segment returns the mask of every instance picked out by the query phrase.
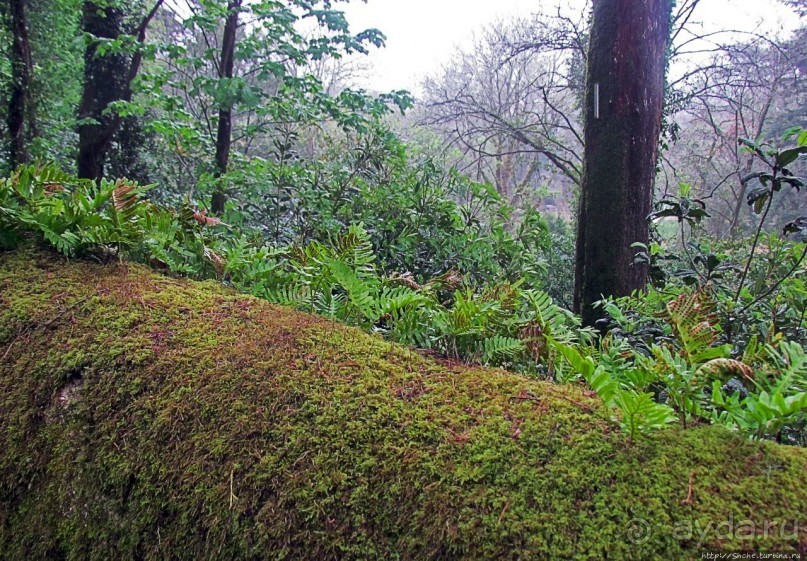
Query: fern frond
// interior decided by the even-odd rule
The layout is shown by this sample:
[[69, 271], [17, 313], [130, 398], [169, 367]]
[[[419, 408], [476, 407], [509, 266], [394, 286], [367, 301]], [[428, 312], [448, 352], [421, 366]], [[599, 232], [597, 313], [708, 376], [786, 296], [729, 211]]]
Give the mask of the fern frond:
[[374, 322], [379, 316], [374, 296], [377, 290], [377, 286], [365, 279], [360, 278], [354, 269], [343, 261], [335, 259], [328, 259], [324, 262], [340, 287], [344, 289], [348, 296], [349, 301], [366, 319]]
[[729, 376], [741, 376], [749, 380], [754, 379], [754, 371], [752, 367], [738, 360], [726, 358], [711, 359], [696, 370], [691, 383], [694, 385], [710, 385], [712, 380], [716, 378], [725, 378]]
[[61, 234], [52, 230], [43, 224], [40, 226], [40, 230], [47, 241], [52, 244], [57, 251], [67, 256], [74, 256], [80, 244], [81, 240], [77, 235], [69, 231], [62, 232]]
[[777, 370], [773, 375], [773, 385], [782, 392], [807, 391], [807, 357], [802, 346], [794, 341], [788, 342], [782, 341], [776, 349], [770, 345], [766, 345], [766, 350], [771, 362]]
[[370, 236], [361, 224], [350, 225], [347, 232], [338, 237], [332, 244], [334, 258], [349, 264], [359, 277], [376, 277], [375, 264], [375, 255]]
[[498, 335], [484, 339], [478, 343], [478, 349], [485, 363], [489, 363], [507, 358], [513, 358], [525, 352], [526, 348], [525, 344], [518, 339]]
[[704, 288], [690, 293], [683, 293], [666, 305], [665, 315], [682, 347], [687, 358], [696, 363], [696, 357], [700, 355], [700, 360], [704, 359], [702, 353], [717, 341], [720, 332], [718, 318], [715, 312], [716, 305]]
[[120, 222], [131, 220], [135, 213], [138, 201], [138, 195], [137, 186], [130, 183], [126, 183], [122, 180], [117, 180], [111, 194], [114, 209], [120, 218]]
[[309, 287], [302, 285], [293, 285], [289, 285], [281, 286], [274, 290], [268, 290], [265, 295], [266, 300], [278, 304], [293, 307], [300, 307], [306, 304], [310, 298], [310, 291]]
[[319, 292], [315, 294], [312, 300], [312, 310], [318, 314], [328, 318], [342, 321], [346, 320], [347, 299], [345, 295], [339, 294], [327, 294]]
[[424, 306], [429, 306], [432, 302], [429, 298], [405, 286], [399, 286], [395, 287], [385, 287], [381, 292], [378, 303], [380, 315], [389, 316], [395, 321], [408, 309]]

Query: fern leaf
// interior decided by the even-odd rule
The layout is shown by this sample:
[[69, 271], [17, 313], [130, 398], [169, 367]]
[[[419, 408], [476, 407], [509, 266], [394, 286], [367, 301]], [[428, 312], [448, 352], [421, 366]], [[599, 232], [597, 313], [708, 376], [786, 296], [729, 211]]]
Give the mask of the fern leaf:
[[310, 299], [310, 292], [309, 287], [298, 285], [286, 285], [274, 290], [267, 291], [265, 295], [266, 300], [277, 304], [294, 307], [301, 307]]
[[356, 271], [343, 261], [335, 259], [329, 259], [324, 262], [336, 281], [346, 292], [350, 301], [365, 318], [371, 321], [377, 320], [378, 316], [375, 299], [373, 296], [375, 289], [368, 281], [360, 278], [356, 273]]
[[511, 358], [523, 353], [526, 349], [525, 343], [518, 339], [497, 335], [483, 340], [479, 343], [480, 349], [483, 359], [483, 361], [487, 363], [506, 358]]
[[735, 359], [723, 358], [717, 358], [708, 361], [697, 369], [692, 379], [692, 385], [706, 384], [711, 380], [718, 377], [722, 378], [728, 376], [742, 376], [749, 380], [754, 379], [754, 370], [748, 365]]
[[701, 289], [690, 293], [683, 293], [666, 305], [666, 316], [687, 357], [693, 362], [695, 357], [702, 353], [716, 342], [719, 336], [718, 319], [715, 313], [715, 303], [705, 290]]
[[123, 220], [129, 220], [133, 217], [138, 201], [138, 194], [136, 185], [126, 183], [119, 179], [116, 183], [111, 195], [113, 204], [115, 210]]

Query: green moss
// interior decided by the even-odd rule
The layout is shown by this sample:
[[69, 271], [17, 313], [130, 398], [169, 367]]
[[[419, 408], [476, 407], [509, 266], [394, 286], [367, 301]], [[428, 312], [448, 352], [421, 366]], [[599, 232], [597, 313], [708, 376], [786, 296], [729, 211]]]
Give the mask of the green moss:
[[[438, 362], [355, 330], [234, 293], [215, 285], [169, 279], [132, 265], [99, 266], [30, 251], [0, 254], [0, 541], [1, 559], [666, 559], [698, 558], [703, 547], [732, 551], [760, 549], [797, 550], [807, 543], [807, 454], [805, 450], [747, 441], [715, 428], [666, 431], [630, 446], [596, 399], [582, 388], [549, 385], [499, 370], [469, 368]], [[651, 534], [630, 540], [638, 520], [646, 521]], [[781, 521], [799, 525], [799, 531], [781, 530]]]

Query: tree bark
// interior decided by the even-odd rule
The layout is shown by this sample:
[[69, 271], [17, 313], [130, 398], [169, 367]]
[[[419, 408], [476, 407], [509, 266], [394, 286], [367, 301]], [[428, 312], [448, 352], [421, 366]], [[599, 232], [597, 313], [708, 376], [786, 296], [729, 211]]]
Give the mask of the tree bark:
[[[132, 101], [132, 84], [138, 73], [142, 60], [142, 52], [138, 51], [130, 59], [121, 53], [107, 53], [99, 55], [97, 42], [90, 42], [85, 51], [84, 85], [79, 113], [79, 130], [78, 177], [97, 180], [103, 177], [106, 158], [122, 122], [120, 115], [107, 110], [112, 103], [118, 101]], [[112, 3], [96, 3], [91, 0], [86, 0], [83, 5], [82, 30], [100, 39], [113, 39], [126, 32], [133, 31], [140, 43], [144, 43], [147, 27], [164, 1], [158, 0], [136, 29], [125, 29], [123, 11]]]
[[[220, 106], [217, 130], [215, 159], [217, 183], [211, 202], [211, 213], [220, 215], [225, 211], [226, 197], [226, 190], [225, 179], [228, 168], [232, 138], [232, 105]], [[239, 15], [242, 0], [228, 0], [228, 14], [223, 32], [219, 73], [219, 79], [231, 79], [233, 75], [235, 47]]]
[[[635, 251], [630, 245], [636, 242], [649, 243], [647, 217], [651, 209], [662, 117], [668, 42], [670, 37], [671, 0], [594, 0], [588, 60], [585, 123], [584, 172], [579, 210], [574, 309], [580, 312], [586, 325], [594, 325], [599, 315], [592, 305], [604, 296], [622, 296], [645, 287], [648, 276], [648, 266], [633, 264]], [[599, 115], [595, 116], [595, 89], [599, 87]]]
[[[121, 98], [127, 65], [125, 56], [119, 53], [107, 53], [101, 56], [98, 52], [98, 43], [93, 41], [88, 44], [84, 56], [84, 85], [79, 113], [80, 122], [79, 127], [78, 177], [96, 180], [102, 178], [106, 155], [110, 148], [113, 140], [116, 120], [117, 116], [106, 111], [110, 104]], [[83, 3], [82, 24], [83, 31], [100, 39], [113, 39], [124, 33], [123, 24], [124, 13], [112, 5], [97, 4], [89, 0]]]
[[29, 106], [32, 70], [33, 66], [32, 61], [25, 6], [25, 0], [9, 0], [8, 9], [8, 22], [12, 40], [10, 56], [11, 68], [12, 73], [7, 116], [6, 120], [9, 133], [9, 167], [13, 169], [28, 160], [25, 125], [27, 114], [30, 110]]

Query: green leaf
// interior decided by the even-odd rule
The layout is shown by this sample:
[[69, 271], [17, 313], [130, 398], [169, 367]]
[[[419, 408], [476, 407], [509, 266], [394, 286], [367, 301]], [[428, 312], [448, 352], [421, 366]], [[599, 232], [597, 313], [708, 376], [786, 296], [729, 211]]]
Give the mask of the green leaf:
[[767, 200], [771, 196], [770, 189], [763, 187], [759, 187], [748, 192], [746, 198], [749, 206], [753, 206], [754, 212], [758, 214], [761, 213]]
[[799, 146], [797, 147], [783, 150], [778, 153], [775, 159], [775, 163], [780, 169], [785, 167], [797, 160], [800, 155], [807, 154], [807, 146]]

